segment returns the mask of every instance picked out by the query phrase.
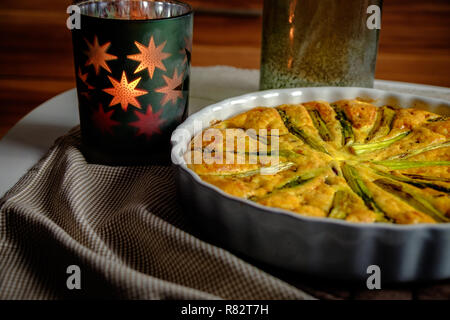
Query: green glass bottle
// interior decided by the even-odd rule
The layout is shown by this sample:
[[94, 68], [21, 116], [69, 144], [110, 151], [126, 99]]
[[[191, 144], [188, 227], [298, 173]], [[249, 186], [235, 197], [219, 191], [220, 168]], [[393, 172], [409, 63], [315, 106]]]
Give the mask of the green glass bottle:
[[260, 89], [284, 88], [314, 86], [346, 86], [373, 87], [381, 14], [382, 0], [264, 0], [262, 53], [261, 64]]

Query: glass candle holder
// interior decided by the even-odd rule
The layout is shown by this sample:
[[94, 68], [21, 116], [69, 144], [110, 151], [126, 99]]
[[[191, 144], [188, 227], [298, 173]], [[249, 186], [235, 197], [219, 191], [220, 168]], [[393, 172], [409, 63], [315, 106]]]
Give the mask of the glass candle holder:
[[188, 111], [188, 98], [192, 37], [193, 15], [189, 5], [176, 1], [161, 1], [105, 0], [103, 1], [86, 1], [77, 3], [80, 13], [80, 28], [72, 30], [73, 47], [83, 149], [86, 158], [91, 162], [116, 165], [145, 164], [170, 157], [170, 134], [186, 118]]
[[368, 7], [374, 5], [379, 7], [381, 13], [382, 0], [269, 0], [264, 0], [264, 6], [260, 89], [282, 88], [316, 86], [348, 86], [373, 87], [379, 35], [379, 28], [368, 28], [367, 21], [370, 16], [368, 12]]

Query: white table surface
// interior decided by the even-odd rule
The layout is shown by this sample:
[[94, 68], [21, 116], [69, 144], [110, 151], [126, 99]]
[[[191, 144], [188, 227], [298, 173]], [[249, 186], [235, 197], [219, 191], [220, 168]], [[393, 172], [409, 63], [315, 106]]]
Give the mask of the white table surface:
[[[75, 89], [71, 89], [54, 97], [40, 105], [18, 122], [0, 141], [0, 195], [2, 195], [17, 182], [19, 178], [41, 158], [52, 144], [54, 140], [79, 123], [77, 100]], [[191, 71], [190, 114], [194, 113], [204, 107], [227, 98], [258, 90], [259, 70], [251, 70], [239, 69], [223, 66], [213, 67], [194, 67]], [[374, 88], [443, 99], [450, 101], [450, 89], [446, 88], [389, 81], [376, 80]]]

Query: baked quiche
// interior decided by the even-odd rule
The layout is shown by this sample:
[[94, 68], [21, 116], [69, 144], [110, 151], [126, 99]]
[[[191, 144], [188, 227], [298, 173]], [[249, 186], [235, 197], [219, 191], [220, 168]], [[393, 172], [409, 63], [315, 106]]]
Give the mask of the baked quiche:
[[371, 103], [355, 99], [334, 102], [316, 101], [292, 105], [281, 105], [277, 107], [258, 107], [225, 120], [216, 123], [193, 138], [185, 156], [188, 166], [206, 182], [216, 186], [229, 194], [247, 199], [266, 206], [279, 208], [307, 216], [340, 219], [352, 222], [369, 223], [378, 222], [402, 224], [433, 223], [450, 222], [450, 118], [422, 110], [398, 108], [387, 105], [378, 107]]

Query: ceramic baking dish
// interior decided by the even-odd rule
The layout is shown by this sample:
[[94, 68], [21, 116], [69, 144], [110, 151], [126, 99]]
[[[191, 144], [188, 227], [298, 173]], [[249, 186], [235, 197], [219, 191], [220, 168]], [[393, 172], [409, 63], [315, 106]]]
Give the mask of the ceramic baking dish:
[[301, 88], [261, 91], [233, 98], [211, 105], [192, 115], [172, 134], [172, 161], [177, 169], [177, 182], [182, 203], [199, 231], [220, 246], [242, 255], [270, 265], [293, 271], [322, 277], [361, 281], [367, 279], [369, 266], [376, 265], [380, 268], [383, 282], [397, 282], [426, 281], [450, 278], [450, 224], [393, 225], [380, 223], [376, 224], [357, 224], [335, 219], [315, 218], [304, 216], [280, 209], [263, 206], [253, 202], [226, 194], [220, 189], [201, 180], [197, 174], [188, 168], [183, 156], [193, 135], [210, 126], [211, 121], [225, 119], [258, 106], [272, 107], [287, 103], [299, 103], [314, 100], [324, 100], [330, 102], [342, 99], [362, 98], [375, 100], [374, 104], [379, 105], [387, 104], [402, 107], [425, 108], [435, 113], [449, 115], [450, 105], [446, 101], [365, 88], [321, 87], [319, 88]]

